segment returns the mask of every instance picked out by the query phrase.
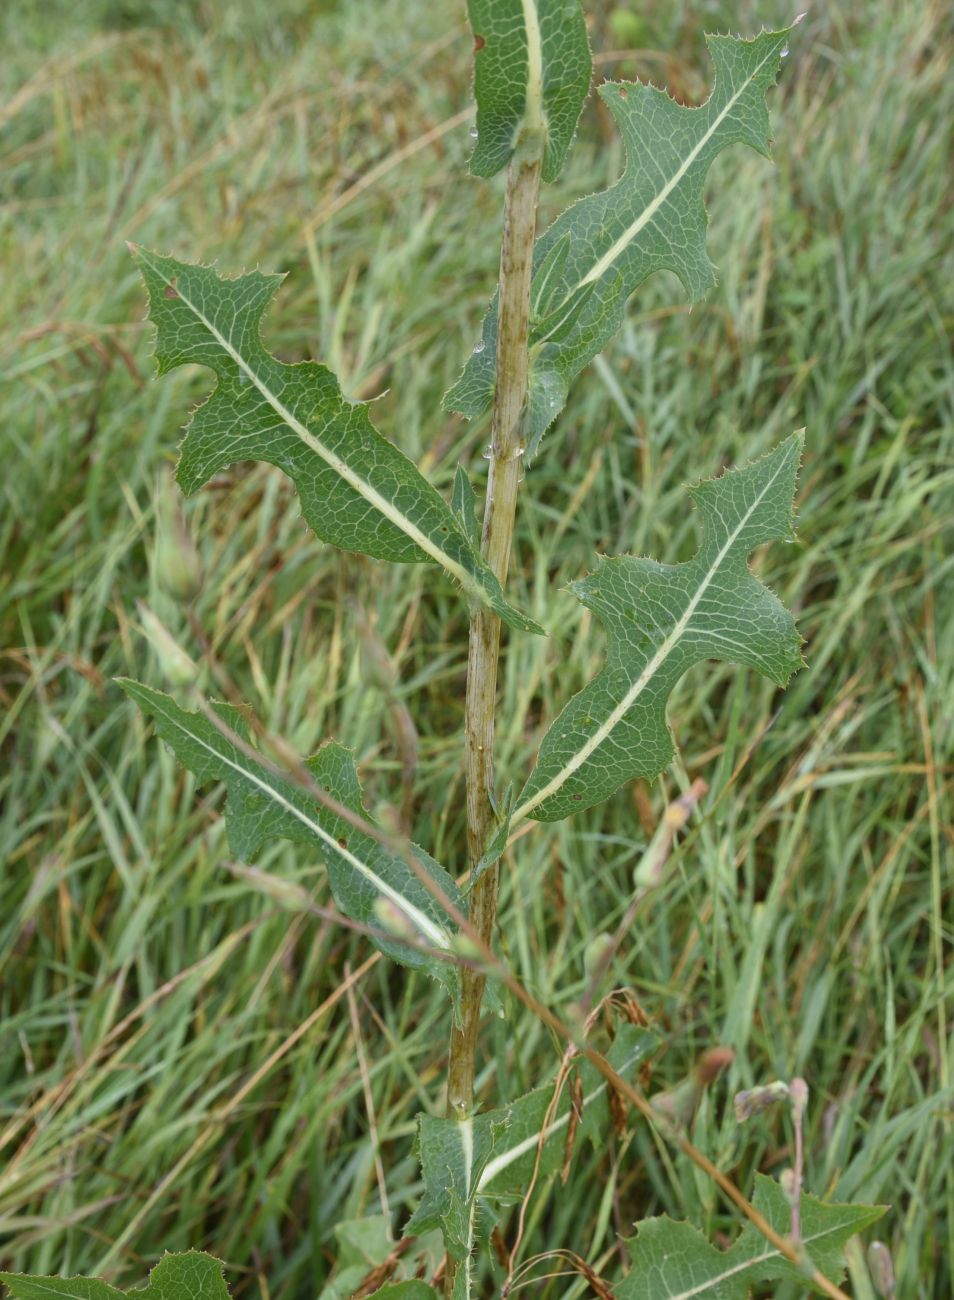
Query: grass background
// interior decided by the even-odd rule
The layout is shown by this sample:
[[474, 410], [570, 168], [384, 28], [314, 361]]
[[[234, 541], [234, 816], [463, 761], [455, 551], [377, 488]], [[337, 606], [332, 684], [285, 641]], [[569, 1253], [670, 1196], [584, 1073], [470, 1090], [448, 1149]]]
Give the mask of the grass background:
[[[143, 597], [195, 651], [194, 625], [156, 589], [154, 484], [209, 373], [184, 369], [153, 385], [143, 292], [122, 244], [128, 238], [188, 258], [289, 272], [268, 332], [281, 357], [325, 360], [352, 394], [378, 395], [377, 422], [448, 493], [458, 460], [479, 480], [487, 431], [441, 413], [438, 402], [472, 344], [496, 268], [501, 186], [467, 178], [469, 41], [459, 6], [400, 0], [55, 3], [3, 6], [0, 77], [0, 444], [0, 856], [0, 1255], [6, 1268], [67, 1273], [99, 1270], [132, 1285], [164, 1249], [209, 1248], [225, 1259], [236, 1297], [313, 1300], [341, 1255], [335, 1223], [381, 1212], [377, 1152], [396, 1229], [420, 1196], [412, 1143], [414, 1114], [440, 1108], [447, 1011], [432, 987], [380, 962], [341, 997], [342, 972], [367, 957], [368, 945], [307, 913], [329, 897], [321, 869], [281, 844], [244, 877], [230, 861], [216, 792], [198, 792], [109, 680], [124, 673], [161, 684], [134, 610]], [[512, 639], [501, 684], [499, 768], [503, 781], [526, 773], [545, 723], [601, 663], [602, 635], [563, 588], [603, 551], [685, 558], [697, 536], [681, 486], [807, 427], [798, 544], [761, 555], [760, 572], [799, 614], [809, 664], [784, 695], [748, 671], [709, 665], [684, 678], [670, 705], [681, 758], [651, 791], [622, 789], [605, 807], [525, 836], [504, 873], [500, 947], [535, 994], [564, 1012], [581, 993], [586, 940], [619, 921], [652, 826], [687, 781], [703, 777], [710, 790], [613, 967], [613, 980], [633, 988], [665, 1040], [651, 1086], [676, 1082], [706, 1045], [731, 1044], [737, 1061], [700, 1110], [693, 1137], [747, 1191], [756, 1168], [774, 1174], [791, 1159], [783, 1116], [735, 1127], [730, 1091], [800, 1071], [811, 1084], [807, 1182], [815, 1193], [891, 1204], [877, 1232], [892, 1247], [900, 1297], [947, 1297], [954, 1286], [951, 836], [954, 451], [950, 326], [951, 226], [945, 186], [952, 89], [946, 6], [929, 0], [818, 5], [798, 30], [773, 106], [777, 166], [737, 148], [717, 161], [707, 188], [719, 289], [690, 313], [674, 280], [658, 276], [632, 302], [624, 331], [583, 378], [525, 485], [511, 591], [554, 634]], [[460, 738], [466, 635], [462, 604], [440, 575], [342, 557], [306, 533], [287, 481], [268, 467], [237, 465], [186, 507], [207, 576], [193, 611], [220, 664], [269, 727], [306, 754], [331, 734], [355, 746], [372, 807], [404, 796], [393, 714], [361, 669], [357, 627], [368, 618], [400, 671], [396, 693], [418, 725], [415, 833], [451, 870], [462, 869]], [[523, 1257], [569, 1245], [609, 1279], [620, 1275], [618, 1236], [648, 1212], [689, 1217], [715, 1240], [732, 1238], [736, 1220], [710, 1186], [636, 1123], [533, 1200]], [[787, 4], [675, 2], [642, 5], [627, 26], [591, 2], [598, 76], [645, 76], [698, 103], [709, 73], [699, 28], [744, 30], [792, 18]], [[555, 1076], [558, 1045], [518, 1009], [486, 1032], [479, 1093], [490, 1104]], [[591, 99], [565, 176], [545, 194], [543, 219], [619, 174], [623, 158], [604, 112]], [[585, 1296], [586, 1284], [569, 1277], [533, 1285], [532, 1295]], [[857, 1251], [848, 1288], [861, 1300], [874, 1294]]]

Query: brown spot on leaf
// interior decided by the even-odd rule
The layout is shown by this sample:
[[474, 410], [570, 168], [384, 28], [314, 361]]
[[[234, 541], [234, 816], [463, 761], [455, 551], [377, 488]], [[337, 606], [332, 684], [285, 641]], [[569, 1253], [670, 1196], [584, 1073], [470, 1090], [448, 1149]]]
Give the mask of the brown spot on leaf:
[[179, 296], [175, 287], [175, 282], [167, 284], [164, 290], [164, 297], [168, 299], [174, 299]]
[[343, 837], [339, 837], [337, 842], [341, 848], [347, 848], [348, 844], [347, 839]]
[[483, 36], [475, 34], [474, 41], [474, 52], [476, 53], [483, 49], [486, 43], [485, 39]]

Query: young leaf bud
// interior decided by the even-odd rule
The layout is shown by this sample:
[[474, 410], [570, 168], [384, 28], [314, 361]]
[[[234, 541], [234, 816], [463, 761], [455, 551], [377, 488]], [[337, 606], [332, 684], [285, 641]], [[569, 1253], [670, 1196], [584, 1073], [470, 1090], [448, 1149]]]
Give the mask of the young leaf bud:
[[879, 1294], [889, 1300], [893, 1300], [896, 1295], [896, 1282], [891, 1255], [885, 1243], [876, 1240], [871, 1243], [868, 1249], [867, 1256], [868, 1265], [872, 1280]]
[[469, 962], [481, 963], [483, 958], [483, 952], [480, 946], [466, 934], [461, 933], [454, 936], [451, 946], [453, 951], [460, 957]]
[[167, 683], [174, 688], [181, 688], [194, 685], [198, 679], [199, 669], [195, 663], [176, 641], [169, 631], [148, 606], [138, 600], [137, 606], [143, 630], [150, 642], [156, 654], [159, 667]]
[[793, 1122], [800, 1123], [804, 1115], [807, 1105], [809, 1092], [807, 1083], [801, 1077], [796, 1077], [789, 1083], [789, 1092]]
[[601, 932], [592, 938], [587, 945], [584, 954], [584, 968], [587, 976], [591, 978], [602, 969], [613, 946], [612, 936], [606, 932]]
[[376, 920], [383, 930], [398, 939], [413, 942], [418, 938], [417, 930], [406, 913], [396, 904], [392, 900], [382, 895], [376, 899], [374, 906], [374, 912]]
[[800, 1189], [797, 1174], [793, 1168], [784, 1168], [779, 1175], [779, 1184], [786, 1201], [793, 1207], [798, 1205]]
[[362, 683], [366, 686], [380, 689], [387, 695], [393, 691], [398, 675], [394, 663], [377, 633], [371, 621], [363, 611], [357, 610], [355, 618], [358, 636], [359, 654], [359, 667]]
[[679, 1128], [688, 1129], [701, 1099], [707, 1087], [715, 1081], [734, 1059], [733, 1049], [726, 1047], [716, 1047], [706, 1051], [697, 1060], [688, 1076], [673, 1088], [649, 1098], [652, 1106]]
[[200, 559], [186, 522], [181, 503], [181, 494], [170, 475], [164, 473], [159, 480], [156, 503], [156, 536], [154, 558], [154, 569], [157, 583], [171, 598], [185, 603], [191, 601], [199, 591], [202, 581], [202, 568]]

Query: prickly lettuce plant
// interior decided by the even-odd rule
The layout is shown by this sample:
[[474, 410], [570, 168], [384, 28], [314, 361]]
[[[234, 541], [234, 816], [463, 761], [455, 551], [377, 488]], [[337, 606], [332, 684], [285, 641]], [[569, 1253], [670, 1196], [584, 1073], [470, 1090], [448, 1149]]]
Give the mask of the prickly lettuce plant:
[[[590, 1281], [622, 1299], [704, 1296], [743, 1300], [755, 1285], [788, 1280], [837, 1297], [844, 1243], [882, 1211], [802, 1196], [800, 1128], [797, 1167], [783, 1184], [758, 1175], [752, 1202], [685, 1137], [692, 1105], [730, 1057], [702, 1063], [681, 1091], [647, 1099], [642, 1074], [658, 1040], [631, 1007], [608, 1046], [599, 1046], [600, 1003], [567, 1025], [524, 990], [493, 950], [498, 880], [512, 831], [527, 822], [549, 823], [599, 803], [626, 781], [656, 778], [673, 758], [666, 703], [681, 675], [708, 659], [748, 665], [783, 687], [802, 659], [793, 617], [749, 569], [754, 551], [790, 536], [802, 439], [794, 434], [760, 459], [687, 489], [700, 526], [697, 553], [684, 563], [627, 555], [603, 559], [572, 590], [607, 630], [606, 664], [549, 724], [530, 774], [494, 772], [495, 699], [502, 621], [516, 637], [546, 632], [505, 596], [519, 485], [576, 377], [615, 334], [632, 293], [657, 269], [675, 272], [691, 300], [706, 294], [715, 279], [707, 248], [703, 187], [711, 160], [733, 144], [769, 152], [767, 96], [792, 30], [708, 38], [714, 81], [705, 104], [686, 108], [652, 85], [606, 82], [599, 91], [623, 138], [629, 162], [615, 186], [573, 204], [536, 238], [538, 190], [560, 176], [591, 81], [590, 50], [580, 0], [468, 0], [474, 38], [477, 135], [470, 170], [482, 178], [507, 169], [499, 279], [478, 342], [444, 404], [470, 418], [493, 412], [482, 525], [477, 520], [476, 491], [462, 466], [449, 504], [406, 456], [373, 425], [367, 405], [345, 399], [335, 376], [320, 363], [284, 364], [264, 346], [261, 321], [281, 278], [256, 272], [232, 277], [141, 248], [131, 249], [147, 288], [159, 375], [188, 362], [213, 371], [215, 390], [193, 417], [181, 447], [177, 480], [190, 493], [234, 460], [265, 460], [293, 480], [307, 524], [325, 542], [387, 562], [431, 564], [456, 586], [471, 615], [464, 733], [469, 881], [464, 889], [426, 850], [368, 817], [352, 752], [331, 739], [306, 761], [288, 756], [238, 704], [204, 700], [188, 657], [168, 644], [180, 699], [131, 680], [118, 683], [198, 781], [224, 786], [229, 845], [246, 862], [277, 837], [301, 844], [326, 867], [341, 921], [365, 933], [387, 958], [427, 973], [446, 991], [449, 1040], [445, 1113], [420, 1116], [418, 1138], [424, 1194], [404, 1233], [441, 1236], [445, 1258], [423, 1281], [384, 1259], [361, 1275], [362, 1263], [343, 1261], [339, 1294], [369, 1294], [367, 1276], [383, 1284], [376, 1294], [412, 1300], [435, 1294], [431, 1281], [457, 1300], [481, 1293], [484, 1246], [495, 1223], [520, 1206], [503, 1294], [512, 1286], [526, 1203], [541, 1178], [565, 1168], [577, 1141], [601, 1142], [630, 1106], [709, 1175], [749, 1220], [730, 1247], [716, 1246], [693, 1226], [657, 1217], [638, 1225], [623, 1278]], [[504, 985], [566, 1043], [560, 1074], [509, 1105], [474, 1105], [481, 1014], [501, 1010], [497, 986]], [[217, 1300], [227, 1294], [218, 1264], [195, 1254], [161, 1261], [141, 1297]], [[13, 1297], [60, 1295], [102, 1300], [122, 1294], [105, 1282], [4, 1276]], [[609, 957], [601, 947], [591, 958], [595, 987]], [[715, 458], [702, 450], [700, 472]]]

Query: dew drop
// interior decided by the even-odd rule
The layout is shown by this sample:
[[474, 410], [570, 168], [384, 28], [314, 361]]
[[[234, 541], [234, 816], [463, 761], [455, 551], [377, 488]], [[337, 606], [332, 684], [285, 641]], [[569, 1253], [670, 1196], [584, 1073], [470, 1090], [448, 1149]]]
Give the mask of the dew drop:
[[784, 58], [788, 57], [789, 53], [789, 47], [785, 46], [780, 53], [780, 57]]
[[478, 138], [478, 129], [475, 127], [470, 130], [470, 134], [471, 138], [476, 139]]
[[485, 349], [485, 343], [482, 338], [475, 346], [473, 350], [473, 354], [478, 354], [482, 353]]

